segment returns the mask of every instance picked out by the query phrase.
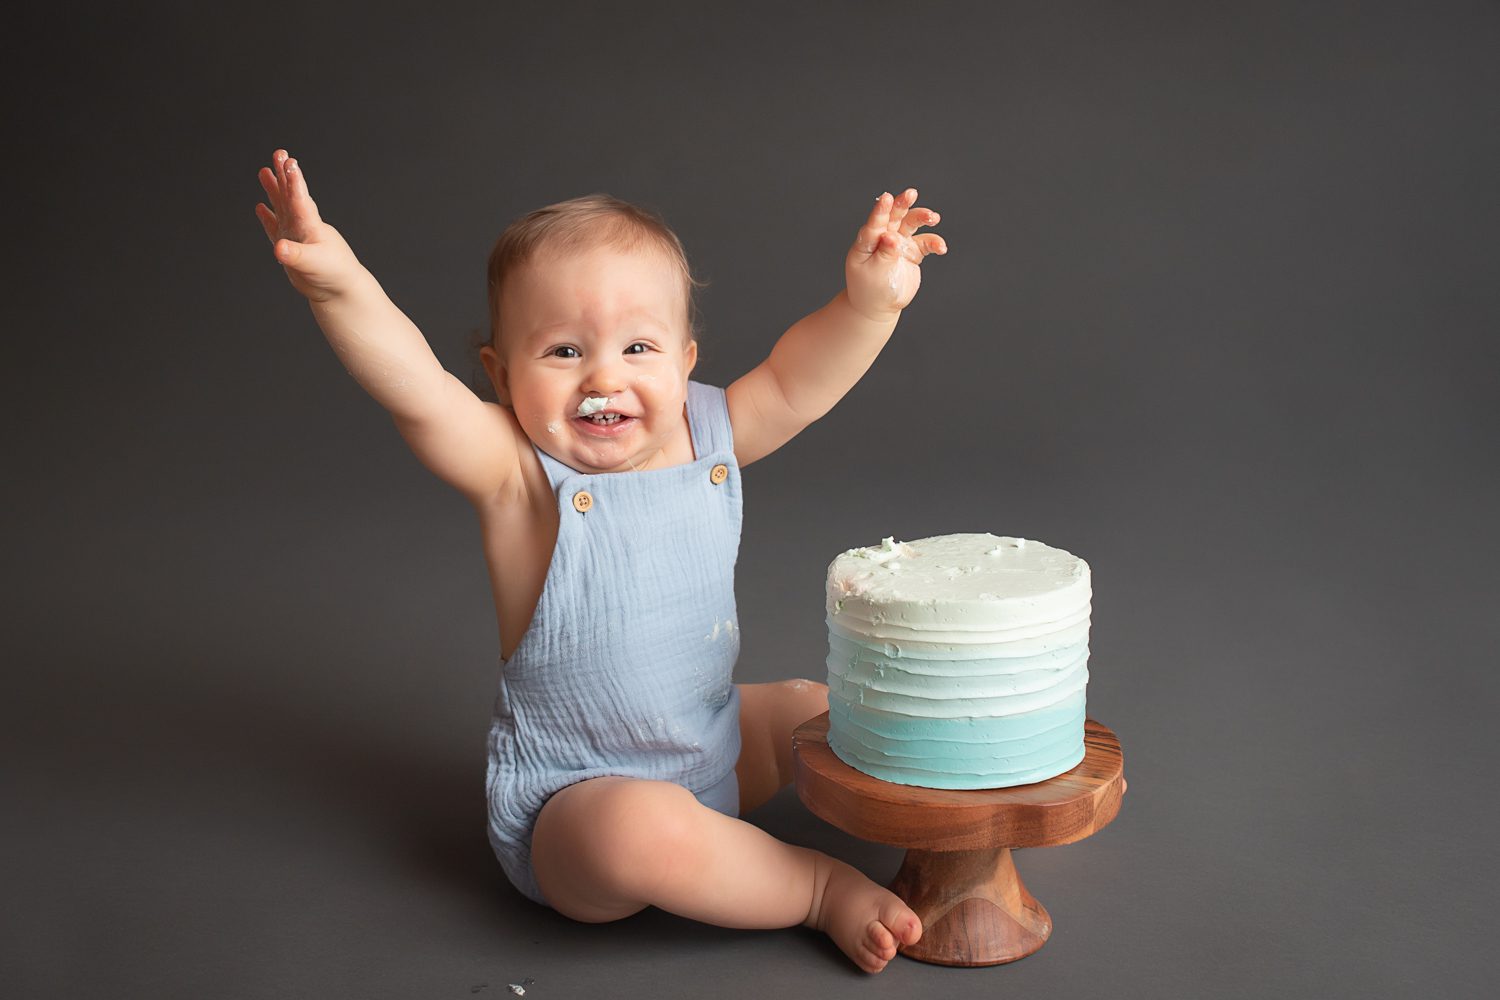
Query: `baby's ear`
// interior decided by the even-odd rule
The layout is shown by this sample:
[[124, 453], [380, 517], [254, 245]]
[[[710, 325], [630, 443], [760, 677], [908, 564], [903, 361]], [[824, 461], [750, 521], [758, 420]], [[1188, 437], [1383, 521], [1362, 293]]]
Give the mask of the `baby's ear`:
[[480, 357], [495, 393], [499, 403], [507, 408], [513, 408], [509, 398], [508, 379], [508, 372], [498, 352], [491, 345], [485, 344], [480, 349]]
[[698, 340], [690, 338], [686, 346], [685, 351], [687, 359], [687, 373], [691, 375], [692, 369], [696, 366], [698, 354]]

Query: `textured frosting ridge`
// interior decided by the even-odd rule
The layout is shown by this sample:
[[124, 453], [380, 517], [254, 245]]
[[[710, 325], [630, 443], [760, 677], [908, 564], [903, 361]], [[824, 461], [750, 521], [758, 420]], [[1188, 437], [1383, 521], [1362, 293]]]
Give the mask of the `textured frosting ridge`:
[[826, 585], [831, 750], [852, 767], [891, 782], [939, 788], [996, 788], [1041, 781], [1071, 769], [1082, 761], [1091, 591], [1089, 564], [1072, 554], [1033, 540], [984, 533], [947, 535], [846, 550], [829, 563]]

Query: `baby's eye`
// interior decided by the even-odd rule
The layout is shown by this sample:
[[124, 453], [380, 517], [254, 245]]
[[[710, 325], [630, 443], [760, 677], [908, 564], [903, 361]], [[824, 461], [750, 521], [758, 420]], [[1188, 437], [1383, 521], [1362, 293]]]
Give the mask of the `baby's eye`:
[[[640, 342], [630, 345], [630, 347], [640, 347], [644, 349], [640, 352], [635, 353], [645, 353], [650, 350], [649, 346]], [[630, 348], [627, 348], [627, 353], [631, 353]]]
[[[552, 356], [560, 356], [556, 353], [563, 350], [574, 351], [576, 355], [576, 350], [569, 346], [561, 346], [556, 348], [551, 352]], [[572, 357], [570, 356], [562, 356], [565, 357]]]

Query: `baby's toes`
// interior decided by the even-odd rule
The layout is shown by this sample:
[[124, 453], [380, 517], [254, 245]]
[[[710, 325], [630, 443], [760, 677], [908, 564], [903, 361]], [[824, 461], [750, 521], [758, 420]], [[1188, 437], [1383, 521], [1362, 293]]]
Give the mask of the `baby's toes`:
[[865, 938], [861, 945], [856, 962], [866, 972], [877, 973], [883, 970], [896, 953], [894, 944], [889, 934], [878, 921], [872, 921], [866, 932]]
[[880, 910], [880, 920], [898, 942], [909, 946], [916, 943], [921, 937], [921, 920], [899, 898], [894, 896], [883, 904]]

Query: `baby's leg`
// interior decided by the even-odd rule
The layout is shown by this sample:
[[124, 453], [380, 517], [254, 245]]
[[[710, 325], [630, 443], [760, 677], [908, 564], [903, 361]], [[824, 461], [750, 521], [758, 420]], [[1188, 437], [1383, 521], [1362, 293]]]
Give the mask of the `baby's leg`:
[[736, 769], [740, 793], [740, 815], [744, 816], [765, 802], [793, 780], [792, 732], [803, 723], [829, 710], [827, 684], [801, 678], [784, 681], [739, 685], [741, 749]]
[[674, 783], [610, 776], [575, 783], [552, 795], [538, 817], [531, 854], [538, 883], [551, 906], [568, 917], [587, 922], [605, 922], [628, 916], [649, 905], [700, 921], [728, 927], [773, 928], [802, 924], [823, 931], [864, 970], [878, 973], [896, 953], [897, 939], [913, 944], [922, 932], [917, 916], [896, 896], [847, 864], [818, 851], [781, 842], [761, 829], [703, 805], [684, 787]]

